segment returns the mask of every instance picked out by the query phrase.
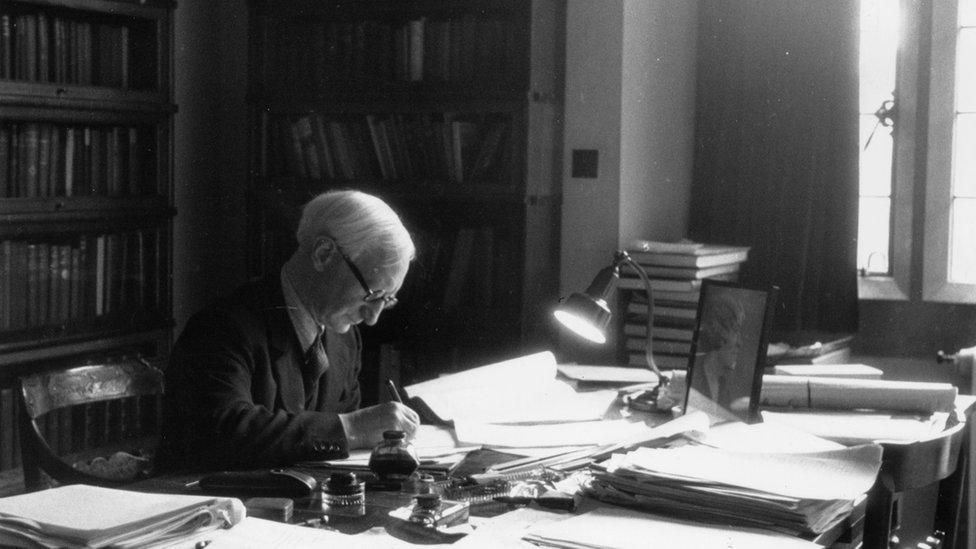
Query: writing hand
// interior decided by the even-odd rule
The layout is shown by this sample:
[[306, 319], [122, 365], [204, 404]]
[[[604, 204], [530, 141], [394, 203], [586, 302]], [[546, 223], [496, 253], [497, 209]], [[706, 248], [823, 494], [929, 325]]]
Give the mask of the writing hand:
[[419, 417], [412, 409], [398, 402], [388, 402], [364, 408], [347, 414], [340, 414], [346, 433], [350, 448], [371, 448], [383, 440], [383, 432], [389, 430], [399, 430], [404, 432], [408, 440], [412, 439], [420, 423]]

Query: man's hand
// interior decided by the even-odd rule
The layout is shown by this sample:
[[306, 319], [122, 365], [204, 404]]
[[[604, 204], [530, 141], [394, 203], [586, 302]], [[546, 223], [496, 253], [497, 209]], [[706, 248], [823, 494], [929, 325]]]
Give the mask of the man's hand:
[[344, 414], [338, 414], [345, 430], [350, 449], [357, 448], [371, 448], [383, 440], [383, 432], [389, 430], [399, 430], [405, 432], [407, 440], [412, 439], [420, 423], [419, 417], [412, 409], [398, 402], [387, 402]]

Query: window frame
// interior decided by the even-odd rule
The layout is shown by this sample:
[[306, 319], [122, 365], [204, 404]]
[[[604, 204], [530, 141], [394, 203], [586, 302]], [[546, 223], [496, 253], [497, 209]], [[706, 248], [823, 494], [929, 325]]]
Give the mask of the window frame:
[[893, 150], [891, 203], [889, 275], [864, 274], [858, 277], [858, 295], [860, 300], [881, 300], [908, 301], [911, 294], [915, 178], [918, 125], [917, 107], [919, 103], [919, 72], [921, 28], [921, 3], [903, 0], [899, 2], [900, 16], [899, 43], [896, 60], [896, 84], [893, 96], [896, 111], [894, 124], [892, 128]]
[[922, 296], [925, 301], [957, 303], [976, 303], [976, 284], [949, 281], [950, 233], [950, 211], [952, 196], [952, 169], [955, 108], [956, 39], [957, 35], [958, 5], [957, 0], [941, 0], [932, 4], [931, 43], [928, 110], [929, 115], [925, 199], [925, 213], [922, 282]]

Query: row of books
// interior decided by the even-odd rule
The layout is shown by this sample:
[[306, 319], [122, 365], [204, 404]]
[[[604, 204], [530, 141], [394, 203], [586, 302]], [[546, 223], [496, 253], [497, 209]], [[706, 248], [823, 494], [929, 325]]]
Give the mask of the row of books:
[[[0, 78], [41, 82], [118, 87], [124, 88], [130, 86], [130, 56], [131, 52], [129, 27], [118, 23], [98, 22], [61, 16], [52, 16], [42, 11], [34, 13], [9, 11], [0, 14]], [[143, 64], [155, 61], [150, 57], [139, 61]]]
[[152, 172], [155, 144], [148, 129], [130, 126], [82, 126], [32, 122], [0, 121], [0, 197], [66, 197], [92, 195], [97, 196], [131, 196], [156, 193]]
[[162, 235], [156, 231], [130, 231], [110, 234], [86, 234], [75, 236], [68, 240], [0, 240], [0, 330], [14, 330], [98, 317], [119, 312], [158, 308], [163, 299], [163, 285], [160, 253]]
[[317, 179], [374, 179], [393, 180], [422, 178], [463, 182], [502, 178], [511, 163], [507, 161], [514, 152], [510, 118], [501, 114], [483, 115], [419, 114], [369, 114], [360, 116], [336, 117], [311, 114], [297, 117], [273, 119], [270, 135], [272, 146], [268, 156], [270, 173], [282, 172], [299, 177]]
[[424, 229], [414, 231], [418, 252], [417, 264], [411, 271], [411, 279], [401, 292], [403, 299], [416, 299], [446, 311], [454, 311], [472, 307], [484, 310], [504, 307], [511, 294], [502, 281], [511, 268], [511, 253], [508, 246], [504, 246], [502, 230], [491, 225], [459, 227], [455, 233], [435, 233]]
[[[333, 21], [320, 25], [309, 25], [305, 22], [266, 20], [262, 31], [265, 62], [265, 82], [281, 82], [281, 77], [292, 81], [298, 74], [324, 82], [344, 80], [459, 82], [504, 80], [510, 77], [512, 65], [518, 60], [517, 32], [511, 21], [497, 18], [464, 17], [447, 20], [422, 17], [408, 20]], [[309, 66], [290, 66], [289, 61]], [[284, 65], [271, 60], [286, 60]]]
[[[662, 369], [686, 369], [689, 362], [702, 280], [707, 278], [732, 281], [737, 280], [740, 266], [748, 257], [749, 247], [712, 245], [694, 243], [665, 243], [641, 242], [641, 246], [631, 246], [627, 254], [645, 270], [649, 277], [654, 295], [654, 316], [652, 320], [653, 354], [657, 366]], [[646, 348], [648, 304], [642, 281], [631, 270], [625, 269], [619, 286], [627, 290], [624, 320], [624, 346], [630, 365], [646, 366]], [[669, 245], [653, 248], [656, 244]]]

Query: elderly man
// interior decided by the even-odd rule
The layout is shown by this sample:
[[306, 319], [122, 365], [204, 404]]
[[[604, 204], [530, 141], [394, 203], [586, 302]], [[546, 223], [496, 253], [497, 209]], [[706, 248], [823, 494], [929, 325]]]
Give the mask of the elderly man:
[[404, 430], [411, 436], [420, 421], [415, 412], [395, 401], [360, 409], [361, 342], [358, 323], [375, 324], [383, 310], [393, 306], [416, 250], [397, 214], [381, 199], [356, 191], [333, 191], [319, 195], [305, 205], [297, 233], [298, 249], [279, 272], [246, 285], [191, 317], [174, 347], [166, 377], [162, 442], [157, 462], [162, 470], [189, 469], [248, 468], [345, 457], [351, 448], [371, 447], [382, 439], [383, 430]]

